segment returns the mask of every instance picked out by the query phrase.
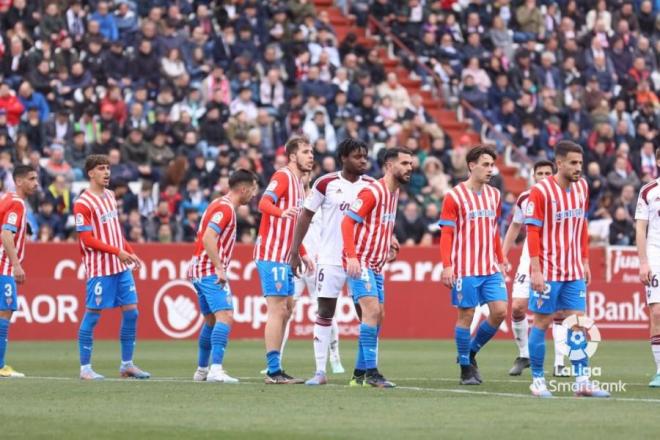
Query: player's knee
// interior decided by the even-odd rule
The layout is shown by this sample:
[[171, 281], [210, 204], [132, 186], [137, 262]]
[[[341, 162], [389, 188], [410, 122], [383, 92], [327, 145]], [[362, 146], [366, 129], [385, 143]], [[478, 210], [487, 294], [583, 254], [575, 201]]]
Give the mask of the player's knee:
[[522, 303], [514, 303], [512, 306], [512, 317], [514, 321], [519, 321], [523, 319], [525, 319], [526, 315], [527, 309], [526, 305]]
[[462, 327], [469, 327], [471, 324], [473, 320], [475, 311], [474, 309], [459, 309], [458, 319], [457, 320], [457, 324]]
[[229, 326], [233, 325], [233, 312], [229, 310], [225, 311], [222, 311], [216, 312], [215, 317], [216, 322], [221, 322]]
[[215, 315], [210, 313], [204, 316], [205, 324], [212, 327], [213, 326], [215, 325], [216, 321]]
[[10, 320], [12, 316], [13, 311], [6, 310], [8, 311], [0, 311], [0, 319]]
[[503, 309], [497, 308], [499, 309], [493, 310], [490, 314], [490, 320], [493, 322], [500, 323], [505, 320], [506, 316], [506, 308], [501, 308]]
[[656, 326], [660, 326], [660, 304], [652, 304], [650, 308], [650, 320], [652, 324]]
[[129, 309], [122, 312], [123, 319], [127, 321], [136, 321], [138, 318], [139, 314], [138, 310], [135, 308], [133, 309]]

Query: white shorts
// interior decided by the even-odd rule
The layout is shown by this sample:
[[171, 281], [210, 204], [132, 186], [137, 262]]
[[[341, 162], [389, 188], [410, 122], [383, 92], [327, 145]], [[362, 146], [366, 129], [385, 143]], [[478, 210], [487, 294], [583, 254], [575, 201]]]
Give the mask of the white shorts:
[[517, 272], [513, 280], [512, 299], [528, 299], [530, 295], [530, 275], [526, 273]]
[[315, 298], [316, 292], [316, 277], [313, 273], [311, 274], [304, 274], [302, 278], [294, 277], [294, 299], [300, 298], [306, 287], [310, 297]]
[[347, 279], [346, 273], [343, 267], [334, 265], [319, 265], [317, 269], [316, 278], [316, 283], [317, 289], [316, 293], [318, 297], [325, 298], [337, 298], [340, 296]]
[[660, 266], [651, 267], [651, 282], [649, 286], [645, 286], [646, 294], [646, 300], [648, 305], [653, 304], [660, 303]]

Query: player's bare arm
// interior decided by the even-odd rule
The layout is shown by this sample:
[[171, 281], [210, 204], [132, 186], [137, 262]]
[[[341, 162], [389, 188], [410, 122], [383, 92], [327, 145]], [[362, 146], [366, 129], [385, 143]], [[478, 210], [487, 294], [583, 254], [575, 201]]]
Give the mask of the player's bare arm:
[[5, 252], [9, 259], [13, 267], [13, 272], [16, 283], [20, 284], [25, 281], [25, 273], [20, 263], [14, 242], [14, 232], [7, 230], [2, 230], [1, 234], [2, 242]]
[[296, 225], [293, 238], [290, 258], [289, 263], [297, 276], [302, 275], [302, 260], [300, 254], [299, 249], [306, 235], [314, 215], [312, 211], [307, 209], [303, 209]]
[[226, 272], [224, 266], [219, 258], [220, 252], [218, 244], [218, 240], [219, 234], [214, 229], [209, 227], [205, 231], [202, 238], [202, 242], [207, 255], [213, 265], [217, 279], [216, 283], [221, 284], [225, 284], [227, 280]]
[[640, 265], [639, 273], [640, 281], [646, 286], [650, 285], [651, 273], [646, 248], [647, 250], [647, 236], [648, 220], [637, 219], [636, 222], [636, 243]]

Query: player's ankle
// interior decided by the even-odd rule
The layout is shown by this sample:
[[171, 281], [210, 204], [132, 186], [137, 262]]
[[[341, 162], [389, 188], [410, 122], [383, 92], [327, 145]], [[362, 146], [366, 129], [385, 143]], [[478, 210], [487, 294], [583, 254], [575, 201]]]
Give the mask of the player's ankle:
[[366, 374], [366, 370], [360, 369], [354, 369], [354, 371], [353, 375], [357, 377], [362, 376], [364, 376]]

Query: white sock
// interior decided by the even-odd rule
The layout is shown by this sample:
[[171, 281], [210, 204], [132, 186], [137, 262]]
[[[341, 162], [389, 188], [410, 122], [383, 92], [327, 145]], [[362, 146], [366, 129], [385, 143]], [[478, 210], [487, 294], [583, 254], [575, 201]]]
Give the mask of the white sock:
[[534, 378], [533, 379], [533, 385], [538, 389], [546, 389], [547, 387], [546, 383], [545, 378], [541, 377], [536, 377]]
[[558, 322], [555, 321], [552, 328], [552, 332], [554, 343], [554, 349], [555, 355], [554, 366], [564, 365], [564, 356], [560, 349], [560, 345], [566, 341], [567, 335], [567, 329], [562, 325]]
[[339, 341], [339, 330], [336, 318], [333, 318], [331, 327], [329, 348], [330, 352], [330, 356], [333, 361], [338, 362], [340, 361], [339, 351], [338, 347]]
[[331, 344], [331, 337], [332, 329], [331, 320], [317, 316], [314, 328], [314, 349], [316, 365], [316, 372], [321, 371], [325, 373], [329, 348]]
[[127, 361], [121, 361], [121, 365], [122, 367], [129, 366], [133, 364], [133, 361], [131, 360]]
[[284, 330], [283, 338], [280, 351], [280, 359], [282, 359], [286, 343], [288, 339], [289, 335], [290, 324], [293, 320], [293, 314], [286, 323]]
[[91, 369], [91, 364], [87, 364], [85, 365], [81, 365], [80, 369], [81, 371], [81, 372], [88, 369]]
[[[657, 374], [660, 374], [660, 345], [656, 343], [657, 344], [652, 343], [651, 347], [654, 358], [656, 365], [657, 370]], [[660, 339], [657, 335], [655, 338], [659, 338]]]
[[525, 317], [523, 320], [519, 321], [512, 320], [512, 326], [514, 338], [517, 346], [519, 350], [519, 357], [525, 358], [529, 358], [528, 337], [528, 331], [529, 327], [527, 318]]

